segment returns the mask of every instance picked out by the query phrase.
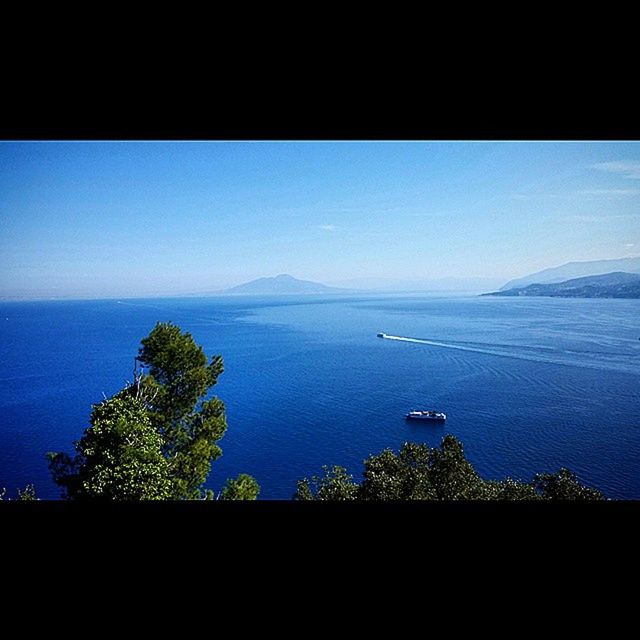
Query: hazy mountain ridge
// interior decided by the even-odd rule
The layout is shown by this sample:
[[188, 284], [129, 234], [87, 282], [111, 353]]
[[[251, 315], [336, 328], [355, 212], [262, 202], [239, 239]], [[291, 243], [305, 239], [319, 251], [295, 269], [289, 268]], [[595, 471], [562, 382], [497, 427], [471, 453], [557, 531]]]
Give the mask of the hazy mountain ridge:
[[274, 277], [267, 277], [261, 278], [239, 285], [224, 290], [222, 293], [229, 294], [255, 294], [259, 295], [278, 294], [347, 293], [350, 290], [332, 287], [319, 283], [295, 278], [287, 274], [281, 274]]
[[620, 272], [631, 273], [640, 273], [640, 257], [634, 257], [609, 260], [577, 262], [572, 262], [556, 267], [546, 269], [524, 277], [511, 280], [501, 287], [499, 291], [521, 288], [531, 284], [545, 284], [565, 282], [571, 279], [589, 276], [603, 275]]
[[473, 277], [412, 278], [405, 279], [390, 277], [362, 277], [332, 282], [333, 286], [345, 287], [354, 290], [378, 293], [416, 292], [447, 292], [451, 291], [468, 292], [481, 292], [499, 288], [504, 279], [492, 277]]
[[589, 276], [567, 280], [559, 283], [535, 283], [527, 286], [494, 292], [482, 295], [507, 296], [539, 296], [562, 297], [599, 298], [640, 298], [640, 273], [614, 272], [593, 276]]
[[428, 280], [424, 279], [404, 280], [377, 278], [363, 278], [337, 283], [344, 286], [332, 286], [312, 281], [298, 279], [287, 274], [282, 274], [275, 277], [264, 277], [214, 293], [221, 294], [253, 294], [258, 295], [281, 294], [366, 294], [438, 292], [470, 292], [477, 293], [492, 288], [497, 288], [501, 280], [494, 278], [444, 278]]

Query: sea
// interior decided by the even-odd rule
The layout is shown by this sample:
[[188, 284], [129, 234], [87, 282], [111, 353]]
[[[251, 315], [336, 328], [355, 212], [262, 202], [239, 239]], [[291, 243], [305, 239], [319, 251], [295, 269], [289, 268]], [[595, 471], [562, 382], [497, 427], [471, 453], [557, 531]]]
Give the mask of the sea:
[[[387, 447], [397, 451], [408, 440], [437, 446], [446, 433], [461, 439], [467, 456], [484, 478], [530, 480], [535, 473], [568, 467], [584, 482], [614, 499], [640, 499], [640, 300], [534, 298], [416, 295], [321, 296], [307, 295], [64, 301], [0, 302], [0, 486], [12, 498], [17, 488], [32, 482], [40, 499], [59, 499], [60, 492], [49, 476], [45, 454], [50, 451], [69, 451], [88, 425], [92, 405], [119, 391], [131, 377], [140, 342], [159, 321], [172, 321], [191, 333], [208, 355], [222, 354], [225, 369], [213, 391], [226, 405], [228, 429], [220, 443], [224, 454], [213, 465], [206, 486], [219, 491], [227, 478], [249, 472], [261, 485], [260, 499], [288, 500], [294, 495], [297, 480], [322, 473], [322, 465], [342, 465], [359, 480], [365, 458]], [[412, 409], [434, 409], [448, 414], [445, 424], [407, 422], [404, 415]], [[394, 338], [378, 338], [379, 331]]]

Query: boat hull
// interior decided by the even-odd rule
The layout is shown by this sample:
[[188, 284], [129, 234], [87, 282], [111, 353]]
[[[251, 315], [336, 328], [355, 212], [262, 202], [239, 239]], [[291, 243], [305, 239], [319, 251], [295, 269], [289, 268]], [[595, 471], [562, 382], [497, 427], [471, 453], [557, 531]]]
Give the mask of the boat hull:
[[406, 415], [406, 420], [413, 420], [435, 422], [442, 422], [446, 421], [447, 416], [444, 412], [432, 410], [410, 410]]

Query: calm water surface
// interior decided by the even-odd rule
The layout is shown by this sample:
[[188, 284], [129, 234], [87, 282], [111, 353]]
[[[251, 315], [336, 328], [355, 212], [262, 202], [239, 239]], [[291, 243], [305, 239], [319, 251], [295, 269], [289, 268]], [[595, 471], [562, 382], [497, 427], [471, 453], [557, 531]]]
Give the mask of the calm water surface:
[[[148, 334], [157, 320], [172, 320], [191, 333], [208, 354], [222, 353], [226, 367], [214, 392], [226, 402], [229, 428], [221, 443], [224, 456], [215, 462], [207, 485], [219, 489], [226, 478], [245, 471], [254, 475], [262, 486], [262, 499], [289, 499], [297, 479], [319, 472], [323, 464], [342, 464], [359, 476], [363, 457], [389, 446], [396, 449], [408, 440], [437, 444], [446, 432], [461, 438], [468, 456], [484, 476], [528, 479], [536, 472], [566, 466], [611, 497], [640, 499], [640, 300], [470, 298], [289, 296], [220, 298], [0, 303], [0, 485], [12, 495], [17, 487], [33, 481], [40, 498], [58, 498], [59, 491], [49, 478], [44, 454], [53, 450], [69, 450], [88, 423], [91, 404], [118, 391], [130, 376], [140, 339]], [[447, 426], [404, 422], [405, 412], [428, 407], [448, 412]], [[375, 334], [380, 331], [412, 341], [378, 339]]]

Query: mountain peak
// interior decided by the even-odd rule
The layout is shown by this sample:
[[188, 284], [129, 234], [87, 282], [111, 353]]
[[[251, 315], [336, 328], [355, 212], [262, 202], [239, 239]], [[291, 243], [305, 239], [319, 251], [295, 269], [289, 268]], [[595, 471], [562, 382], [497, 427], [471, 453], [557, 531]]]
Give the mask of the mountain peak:
[[264, 277], [227, 289], [224, 293], [237, 294], [254, 294], [258, 295], [281, 294], [311, 294], [334, 293], [342, 293], [348, 290], [328, 286], [320, 283], [298, 279], [288, 274], [280, 274], [273, 277]]

